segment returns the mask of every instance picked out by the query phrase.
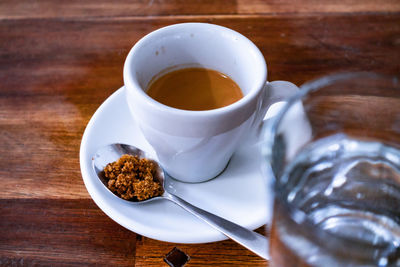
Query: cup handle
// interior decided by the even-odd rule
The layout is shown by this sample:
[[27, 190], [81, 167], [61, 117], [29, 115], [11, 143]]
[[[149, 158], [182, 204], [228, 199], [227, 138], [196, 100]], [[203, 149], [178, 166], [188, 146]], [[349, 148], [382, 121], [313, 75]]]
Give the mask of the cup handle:
[[266, 95], [263, 100], [265, 100], [263, 102], [262, 109], [265, 111], [261, 112], [264, 116], [268, 109], [270, 108], [272, 104], [286, 100], [289, 97], [293, 95], [298, 92], [299, 88], [294, 84], [290, 82], [286, 81], [275, 81], [271, 82], [267, 82], [264, 89]]
[[260, 131], [260, 127], [268, 111], [273, 104], [284, 101], [285, 100], [299, 91], [299, 88], [294, 84], [290, 82], [286, 81], [274, 81], [272, 82], [268, 82], [265, 84], [263, 97], [261, 97], [252, 127], [254, 131], [250, 139], [252, 144], [256, 140]]

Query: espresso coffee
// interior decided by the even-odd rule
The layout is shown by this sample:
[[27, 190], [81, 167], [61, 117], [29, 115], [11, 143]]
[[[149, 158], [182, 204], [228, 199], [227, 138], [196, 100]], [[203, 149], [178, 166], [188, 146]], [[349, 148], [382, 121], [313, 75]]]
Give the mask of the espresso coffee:
[[157, 101], [165, 105], [179, 109], [188, 110], [208, 110], [220, 108], [231, 104], [242, 98], [243, 94], [239, 86], [230, 78], [226, 75], [220, 72], [214, 70], [202, 68], [184, 68], [167, 73], [155, 79], [150, 84], [147, 91], [148, 95]]

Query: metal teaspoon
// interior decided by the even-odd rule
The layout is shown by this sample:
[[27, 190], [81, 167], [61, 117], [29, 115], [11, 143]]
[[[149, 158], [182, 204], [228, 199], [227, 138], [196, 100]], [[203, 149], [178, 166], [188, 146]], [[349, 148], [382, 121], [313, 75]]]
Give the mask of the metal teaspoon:
[[133, 201], [121, 199], [130, 203], [139, 205], [142, 203], [152, 201], [158, 199], [166, 199], [171, 201], [210, 225], [211, 226], [222, 233], [229, 238], [265, 259], [269, 259], [268, 252], [269, 243], [266, 237], [223, 218], [201, 209], [174, 195], [167, 191], [165, 187], [165, 181], [168, 177], [158, 163], [149, 155], [145, 152], [133, 146], [122, 144], [110, 144], [99, 149], [93, 157], [92, 160], [94, 169], [97, 175], [109, 192], [113, 193], [115, 196], [119, 197], [108, 189], [106, 180], [102, 173], [103, 170], [106, 165], [119, 159], [123, 154], [135, 155], [141, 158], [146, 158], [154, 162], [157, 168], [157, 178], [162, 186], [163, 188], [163, 193], [161, 196], [155, 197], [141, 201]]

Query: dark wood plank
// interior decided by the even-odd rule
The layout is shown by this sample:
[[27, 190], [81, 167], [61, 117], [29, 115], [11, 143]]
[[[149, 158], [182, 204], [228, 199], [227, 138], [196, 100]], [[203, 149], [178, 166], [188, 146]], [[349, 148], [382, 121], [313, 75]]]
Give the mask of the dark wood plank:
[[[88, 121], [95, 110], [109, 95], [123, 84], [122, 75], [123, 63], [130, 48], [138, 39], [153, 30], [173, 23], [191, 21], [193, 19], [155, 18], [137, 18], [133, 19], [61, 20], [44, 19], [38, 20], [26, 19], [1, 21], [0, 36], [6, 42], [0, 42], [0, 166], [0, 179], [3, 189], [1, 194], [3, 198], [44, 198], [48, 197], [89, 198], [80, 175], [78, 154], [81, 136]], [[377, 15], [365, 14], [354, 16], [343, 15], [295, 17], [289, 16], [266, 16], [258, 17], [197, 19], [199, 21], [210, 22], [226, 26], [241, 32], [255, 42], [267, 59], [269, 71], [269, 80], [287, 80], [300, 84], [310, 79], [336, 71], [366, 70], [400, 74], [400, 16], [396, 14]]]
[[[187, 266], [238, 266], [238, 264], [241, 266], [268, 266], [268, 262], [232, 241], [230, 240], [201, 244], [181, 244], [163, 243], [160, 246], [160, 242], [145, 237], [139, 239], [136, 245], [136, 266], [163, 266], [163, 257], [176, 246], [179, 249], [191, 257]], [[256, 230], [262, 234], [267, 234], [265, 229], [263, 227]]]
[[292, 13], [296, 14], [313, 13], [331, 13], [378, 12], [400, 12], [400, 4], [398, 0], [386, 0], [382, 1], [368, 0], [347, 0], [341, 1], [329, 0], [325, 1], [313, 0], [286, 0], [276, 1], [254, 0], [205, 0], [197, 1], [175, 0], [164, 1], [160, 0], [151, 0], [143, 1], [139, 0], [131, 1], [124, 0], [112, 1], [100, 0], [102, 1], [86, 1], [84, 2], [76, 0], [71, 1], [53, 0], [35, 1], [24, 0], [22, 1], [4, 1], [0, 2], [0, 19], [9, 18], [41, 18], [106, 17], [158, 16], [185, 15], [226, 15], [239, 14], [243, 15], [254, 14], [275, 14]]
[[90, 265], [107, 266], [135, 266], [135, 252], [136, 234], [123, 228], [104, 215], [91, 200], [55, 199], [51, 200], [13, 199], [15, 200], [0, 199], [0, 266], [86, 266]]
[[[89, 265], [104, 266], [164, 266], [164, 256], [176, 246], [191, 257], [189, 266], [223, 266], [234, 265], [238, 262], [246, 263], [246, 266], [265, 266], [266, 261], [252, 253], [230, 240], [205, 244], [176, 244], [157, 241], [137, 235], [125, 229], [107, 217], [91, 200], [67, 199], [34, 199], [17, 199], [9, 200], [3, 198], [0, 202], [0, 266], [85, 266]], [[265, 230], [261, 227], [257, 232], [265, 234]]]

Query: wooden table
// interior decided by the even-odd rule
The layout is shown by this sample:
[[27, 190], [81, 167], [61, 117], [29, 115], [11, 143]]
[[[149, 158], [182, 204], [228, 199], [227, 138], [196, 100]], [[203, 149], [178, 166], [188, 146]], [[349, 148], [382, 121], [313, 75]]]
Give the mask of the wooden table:
[[[157, 241], [138, 235], [120, 226], [104, 214], [93, 202], [83, 184], [79, 164], [79, 146], [84, 129], [92, 115], [102, 102], [123, 84], [122, 73], [124, 60], [130, 48], [144, 35], [160, 27], [176, 23], [194, 21], [214, 23], [229, 27], [249, 37], [262, 51], [268, 63], [269, 80], [289, 80], [299, 85], [310, 79], [336, 71], [367, 70], [400, 75], [400, 0], [325, 0], [292, 0], [235, 0], [163, 1], [159, 0], [137, 1], [53, 1], [5, 0], [0, 2], [0, 260], [0, 266], [52, 265], [157, 266], [165, 265], [163, 257], [176, 246], [191, 257], [188, 266], [265, 266], [267, 262], [231, 241], [202, 244], [176, 244]], [[266, 233], [261, 227], [258, 232]]]

